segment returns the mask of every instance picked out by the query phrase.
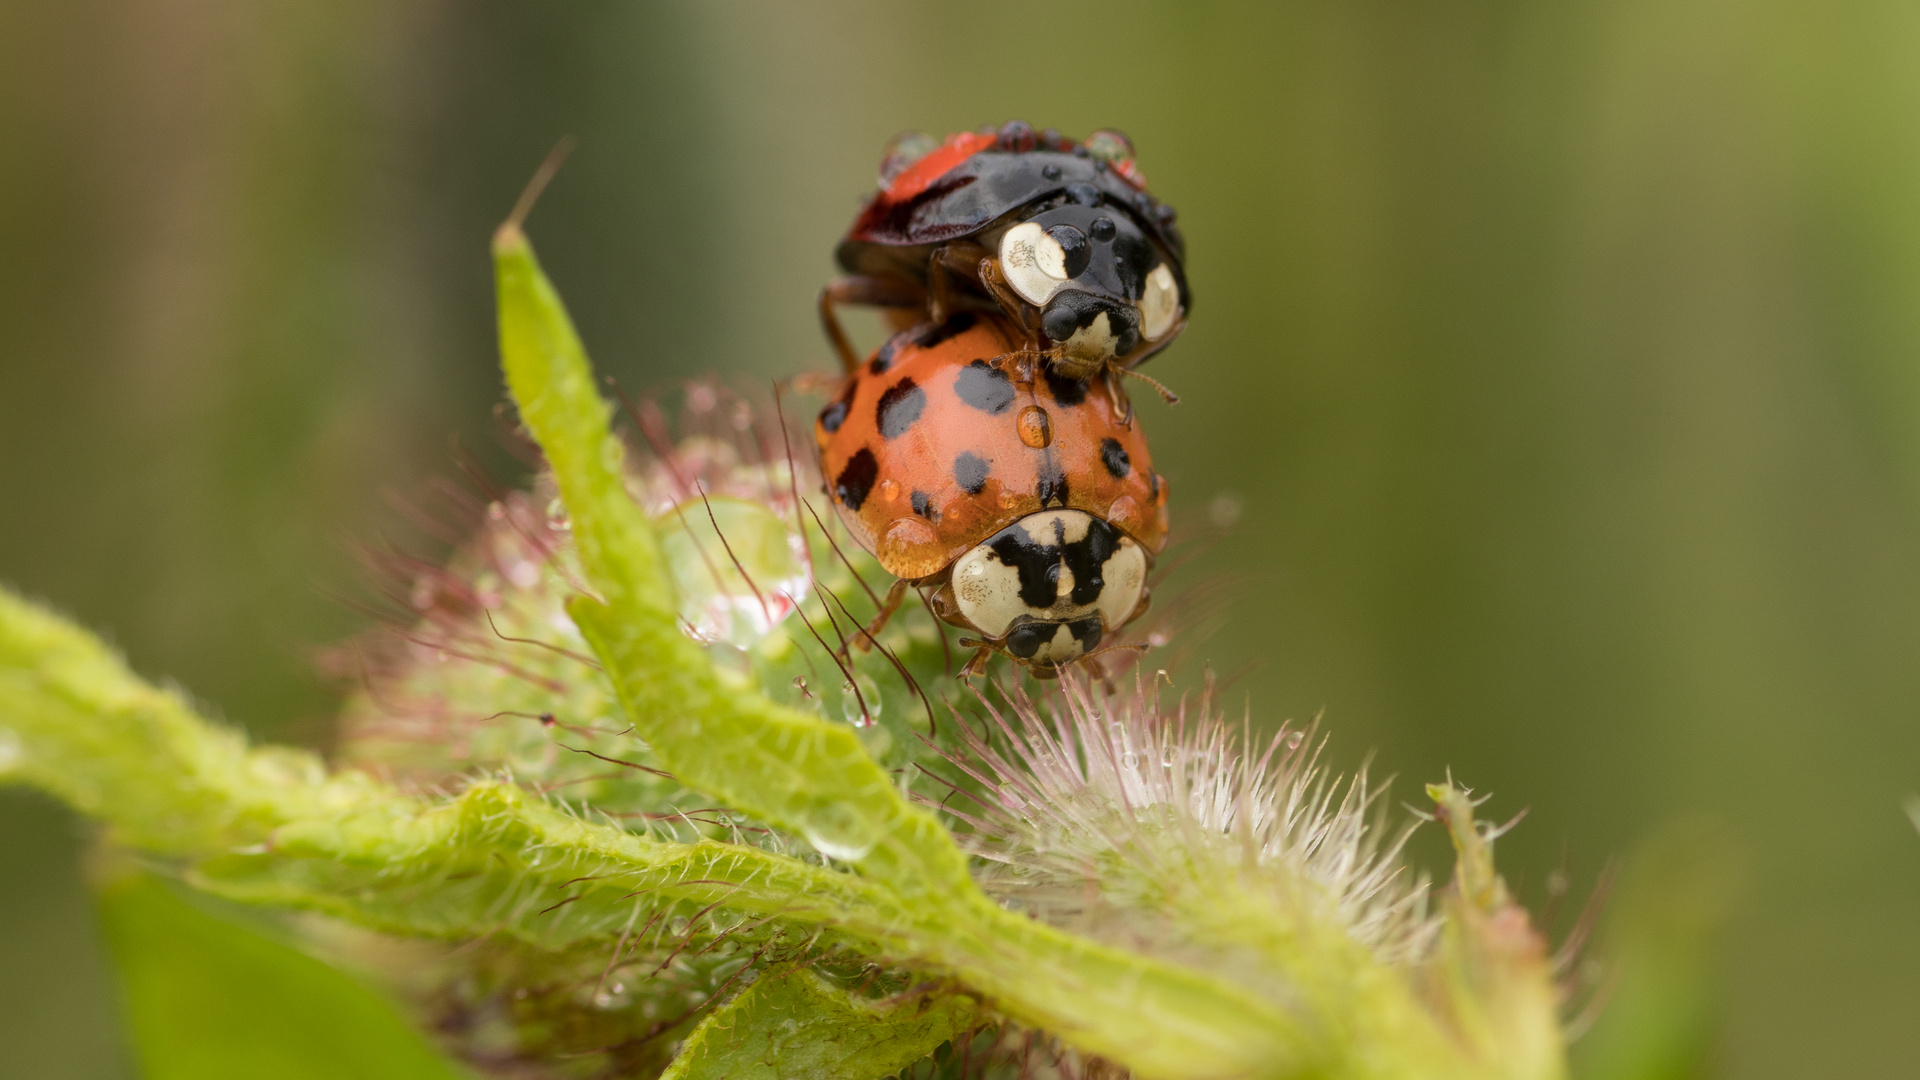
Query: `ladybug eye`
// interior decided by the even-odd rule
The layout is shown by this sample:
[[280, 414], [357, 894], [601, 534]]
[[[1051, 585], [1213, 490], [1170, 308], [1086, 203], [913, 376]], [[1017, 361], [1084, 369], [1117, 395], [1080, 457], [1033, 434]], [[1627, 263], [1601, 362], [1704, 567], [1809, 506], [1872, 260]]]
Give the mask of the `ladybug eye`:
[[1070, 227], [1056, 227], [1055, 232], [1072, 231], [1069, 240], [1077, 248], [1071, 254], [1057, 237], [1034, 222], [1025, 222], [1008, 230], [1000, 244], [1001, 267], [1009, 283], [1022, 298], [1037, 306], [1044, 304], [1057, 288], [1072, 276], [1070, 262], [1077, 262], [1083, 270], [1089, 255], [1084, 236]]
[[1179, 312], [1179, 300], [1177, 284], [1168, 266], [1163, 262], [1155, 267], [1147, 276], [1143, 295], [1139, 305], [1142, 314], [1141, 333], [1149, 341], [1159, 341], [1172, 329]]

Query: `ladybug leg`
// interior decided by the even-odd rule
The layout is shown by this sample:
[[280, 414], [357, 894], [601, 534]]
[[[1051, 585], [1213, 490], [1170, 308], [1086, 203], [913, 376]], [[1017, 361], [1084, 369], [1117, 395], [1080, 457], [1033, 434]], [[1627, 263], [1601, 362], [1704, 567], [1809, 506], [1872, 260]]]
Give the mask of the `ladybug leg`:
[[849, 649], [864, 653], [870, 650], [876, 642], [877, 636], [900, 606], [909, 588], [909, 580], [902, 578], [894, 581], [875, 616], [848, 644]]
[[846, 373], [851, 374], [859, 365], [859, 358], [838, 319], [836, 309], [838, 304], [899, 308], [919, 308], [927, 301], [925, 295], [914, 282], [897, 278], [853, 275], [834, 278], [819, 292], [818, 309], [823, 329], [841, 362]]
[[1130, 429], [1133, 425], [1133, 411], [1130, 399], [1120, 382], [1120, 378], [1115, 369], [1109, 366], [1104, 373], [1103, 383], [1111, 405], [1120, 426]]
[[[960, 680], [968, 680], [984, 672], [995, 651], [991, 645], [981, 642], [973, 656], [958, 675]], [[962, 645], [968, 644], [976, 639], [962, 639]]]
[[979, 266], [986, 261], [986, 249], [971, 242], [956, 242], [938, 246], [929, 254], [928, 275], [928, 311], [930, 320], [937, 324], [942, 323], [968, 299], [961, 290], [964, 285], [975, 282]]

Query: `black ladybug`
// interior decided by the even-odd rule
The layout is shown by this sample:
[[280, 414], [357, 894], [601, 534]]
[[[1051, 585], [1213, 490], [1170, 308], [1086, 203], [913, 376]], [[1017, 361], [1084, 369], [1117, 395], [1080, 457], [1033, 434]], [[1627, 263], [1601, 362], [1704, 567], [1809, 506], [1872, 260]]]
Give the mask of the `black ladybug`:
[[1192, 302], [1181, 266], [1185, 248], [1172, 209], [1149, 195], [1125, 135], [1101, 130], [1080, 143], [1014, 120], [998, 130], [955, 134], [940, 142], [918, 132], [895, 137], [882, 161], [879, 187], [836, 250], [836, 259], [846, 274], [823, 289], [819, 305], [825, 330], [849, 372], [858, 362], [834, 314], [837, 303], [852, 303], [904, 309], [938, 323], [953, 309], [999, 307], [1020, 324], [1058, 373], [1074, 379], [1129, 369], [1168, 345], [1183, 326]]

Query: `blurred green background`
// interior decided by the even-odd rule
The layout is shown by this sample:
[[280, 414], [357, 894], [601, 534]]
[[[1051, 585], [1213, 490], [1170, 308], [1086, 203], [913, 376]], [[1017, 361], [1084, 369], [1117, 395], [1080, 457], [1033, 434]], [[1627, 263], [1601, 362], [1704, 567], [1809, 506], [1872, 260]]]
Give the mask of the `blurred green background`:
[[[1674, 1027], [1669, 1075], [1899, 1077], [1920, 1061], [1920, 840], [1898, 806], [1920, 783], [1920, 15], [1914, 3], [1655, 0], [1572, 3], [1015, 4], [87, 0], [55, 5], [3, 0], [0, 40], [0, 577], [111, 634], [145, 674], [172, 678], [263, 737], [322, 741], [331, 701], [310, 652], [358, 625], [335, 598], [359, 578], [346, 545], [399, 527], [383, 496], [450, 472], [449, 438], [493, 454], [489, 231], [548, 147], [571, 132], [582, 144], [532, 219], [532, 233], [603, 368], [646, 388], [710, 370], [759, 379], [827, 365], [811, 301], [889, 135], [1023, 119], [1075, 133], [1110, 124], [1133, 135], [1156, 192], [1180, 208], [1198, 303], [1190, 331], [1152, 370], [1184, 397], [1172, 410], [1143, 398], [1144, 423], [1190, 522], [1222, 492], [1245, 506], [1238, 528], [1189, 577], [1249, 576], [1225, 624], [1200, 650], [1223, 671], [1260, 663], [1237, 687], [1265, 723], [1325, 710], [1336, 759], [1422, 782], [1447, 770], [1528, 817], [1502, 844], [1503, 865], [1526, 897], [1544, 901], [1563, 869], [1576, 902], [1615, 855], [1634, 867], [1614, 909], [1653, 913], [1633, 948], [1674, 969], [1649, 1023]], [[40, 1078], [132, 1076], [120, 1008], [78, 867], [82, 827], [42, 799], [0, 791], [0, 1074]], [[1687, 927], [1713, 925], [1725, 907], [1717, 951]]]

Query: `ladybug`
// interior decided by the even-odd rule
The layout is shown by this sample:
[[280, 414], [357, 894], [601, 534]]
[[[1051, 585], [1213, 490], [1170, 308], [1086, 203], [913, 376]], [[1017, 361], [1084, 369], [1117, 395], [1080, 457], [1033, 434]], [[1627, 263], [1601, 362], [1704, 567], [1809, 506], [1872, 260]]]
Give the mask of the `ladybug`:
[[939, 143], [921, 133], [902, 134], [889, 145], [881, 166], [880, 184], [835, 252], [845, 276], [830, 283], [820, 295], [820, 313], [827, 336], [850, 373], [858, 361], [835, 315], [835, 305], [846, 302], [905, 309], [940, 323], [954, 310], [998, 308], [1021, 328], [1029, 345], [1072, 379], [1131, 369], [1169, 344], [1182, 328], [1192, 303], [1182, 268], [1184, 245], [1173, 209], [1149, 194], [1125, 135], [1101, 130], [1080, 143], [1016, 120], [998, 129], [956, 134]]
[[820, 412], [815, 429], [827, 493], [852, 536], [897, 578], [868, 634], [882, 626], [911, 586], [925, 589], [939, 618], [977, 636], [961, 642], [978, 649], [962, 675], [976, 674], [995, 652], [1005, 653], [1042, 678], [1097, 652], [1104, 638], [1147, 609], [1146, 574], [1167, 540], [1167, 482], [1155, 473], [1139, 428], [1119, 423], [1111, 400], [1051, 366], [1012, 362], [1020, 347], [1018, 331], [1000, 315], [961, 311], [896, 334], [847, 379], [841, 393]]

